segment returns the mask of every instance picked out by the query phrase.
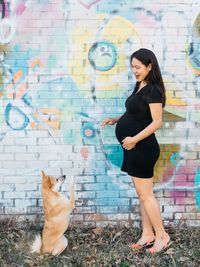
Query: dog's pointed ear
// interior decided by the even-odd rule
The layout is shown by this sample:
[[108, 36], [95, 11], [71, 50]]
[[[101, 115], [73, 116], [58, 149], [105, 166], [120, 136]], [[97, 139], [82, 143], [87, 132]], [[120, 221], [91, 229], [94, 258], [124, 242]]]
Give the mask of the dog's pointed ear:
[[42, 177], [45, 177], [46, 176], [43, 170], [41, 172]]

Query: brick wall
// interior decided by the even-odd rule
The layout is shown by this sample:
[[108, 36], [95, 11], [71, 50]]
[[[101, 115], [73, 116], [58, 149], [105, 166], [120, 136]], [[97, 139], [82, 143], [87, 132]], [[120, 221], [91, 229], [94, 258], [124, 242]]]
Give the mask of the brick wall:
[[135, 81], [129, 66], [129, 56], [135, 50], [141, 47], [152, 49], [158, 57], [167, 90], [167, 103], [164, 113], [163, 128], [156, 133], [161, 147], [161, 156], [156, 166], [155, 177], [155, 192], [161, 204], [163, 218], [175, 221], [185, 219], [191, 224], [199, 224], [200, 210], [200, 131], [199, 127], [200, 119], [200, 60], [199, 56], [200, 42], [200, 7], [199, 0], [155, 0], [151, 1], [115, 0], [83, 0], [9, 1], [3, 0], [0, 5], [1, 16], [0, 27], [0, 69], [1, 75], [0, 104], [0, 217], [19, 215], [23, 218], [33, 218], [37, 215], [42, 215], [41, 188], [41, 170], [52, 175], [67, 174], [66, 190], [70, 178], [76, 178], [76, 207], [71, 220], [91, 224], [102, 225], [110, 223], [137, 223], [139, 217], [138, 200], [130, 178], [120, 171], [122, 152], [114, 134], [114, 127], [108, 127], [102, 131], [99, 126], [100, 121], [107, 116], [117, 116], [124, 112], [124, 101], [133, 89]]

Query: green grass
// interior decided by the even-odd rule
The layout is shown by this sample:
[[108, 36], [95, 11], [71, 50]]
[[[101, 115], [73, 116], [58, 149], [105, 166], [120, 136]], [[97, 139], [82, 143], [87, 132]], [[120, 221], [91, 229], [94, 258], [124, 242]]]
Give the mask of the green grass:
[[72, 266], [79, 267], [90, 266], [105, 267], [161, 267], [200, 267], [200, 232], [199, 228], [189, 227], [185, 225], [173, 226], [167, 225], [167, 230], [171, 237], [173, 243], [169, 249], [157, 255], [151, 256], [144, 249], [134, 253], [129, 247], [129, 243], [136, 241], [140, 235], [139, 229], [131, 227], [120, 226], [100, 228], [93, 228], [89, 227], [85, 228], [75, 227], [70, 227], [65, 234], [69, 241], [69, 245], [65, 251], [60, 255], [56, 257], [48, 255], [38, 255], [30, 253], [30, 246], [36, 234], [41, 231], [40, 227], [29, 222], [25, 222], [20, 224], [14, 221], [0, 221], [0, 266], [3, 267], [61, 267], [68, 267]]

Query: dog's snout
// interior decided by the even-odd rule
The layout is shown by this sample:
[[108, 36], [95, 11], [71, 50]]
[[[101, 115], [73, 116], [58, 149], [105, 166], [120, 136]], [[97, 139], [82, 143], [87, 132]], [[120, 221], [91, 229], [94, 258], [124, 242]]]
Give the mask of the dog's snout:
[[66, 179], [66, 175], [62, 175], [62, 178], [65, 179]]

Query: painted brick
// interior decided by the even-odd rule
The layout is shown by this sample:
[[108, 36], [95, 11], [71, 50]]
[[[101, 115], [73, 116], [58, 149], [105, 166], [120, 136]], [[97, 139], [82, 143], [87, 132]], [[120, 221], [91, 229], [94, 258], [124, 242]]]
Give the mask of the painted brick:
[[15, 186], [15, 190], [18, 191], [23, 191], [21, 192], [26, 191], [33, 191], [37, 190], [37, 186], [38, 188], [37, 184], [16, 184]]
[[[39, 191], [33, 191], [29, 192], [30, 191], [26, 192], [26, 198], [31, 199], [41, 198], [42, 197], [42, 193]], [[19, 194], [21, 193], [20, 191]]]
[[109, 198], [108, 201], [108, 205], [111, 206], [116, 205], [116, 203], [119, 205], [130, 205], [130, 199], [128, 198], [118, 198], [120, 199], [114, 198]]
[[2, 153], [4, 154], [0, 154], [0, 160], [6, 160], [4, 161], [9, 160], [14, 160], [14, 154], [8, 153]]
[[32, 199], [15, 199], [15, 205], [16, 213], [25, 213], [27, 212], [27, 208], [30, 206], [36, 206], [36, 200], [34, 199], [30, 200]]
[[119, 191], [100, 191], [96, 193], [96, 197], [98, 198], [102, 198], [106, 196], [107, 198], [109, 195], [109, 198], [118, 197], [119, 197]]
[[185, 214], [181, 213], [176, 213], [175, 215], [175, 219], [186, 219], [189, 220], [187, 219], [192, 220], [196, 219], [196, 213], [183, 213]]
[[18, 153], [22, 153], [26, 152], [26, 146], [20, 146], [22, 145], [18, 146], [5, 146], [5, 151], [6, 153], [17, 152]]
[[35, 144], [36, 146], [36, 139], [34, 138], [20, 138], [15, 140], [16, 145], [30, 145], [28, 144], [34, 145]]
[[170, 205], [166, 206], [161, 206], [164, 208], [164, 212], [184, 212], [185, 210], [185, 209], [184, 205], [175, 205], [171, 206]]
[[[22, 168], [20, 169], [25, 169], [26, 165], [24, 161], [19, 161], [15, 162], [17, 161], [13, 161], [9, 160], [11, 161], [4, 161], [3, 164], [3, 168], [7, 169], [11, 168], [9, 169], [17, 169]], [[10, 171], [9, 174], [11, 174]]]
[[15, 159], [18, 160], [31, 161], [29, 160], [33, 161], [31, 160], [37, 160], [39, 156], [37, 153], [15, 153]]
[[10, 200], [6, 199], [7, 200], [2, 199], [0, 201], [0, 206], [3, 207], [10, 207], [14, 206], [14, 203], [12, 199], [8, 199]]
[[95, 184], [84, 184], [84, 190], [87, 190], [85, 191], [89, 190], [100, 191], [104, 191], [105, 189], [105, 184], [101, 183], [97, 183]]
[[25, 162], [27, 168], [30, 169], [38, 169], [40, 170], [44, 169], [48, 171], [48, 173], [51, 173], [51, 175], [60, 173], [60, 168], [58, 173], [58, 171], [54, 173], [50, 171], [49, 172], [47, 168], [48, 164], [48, 161], [42, 160], [36, 160], [32, 161], [30, 160]]
[[25, 192], [18, 192], [15, 191], [11, 192], [4, 192], [4, 199], [12, 199], [21, 198], [25, 198]]
[[199, 208], [195, 205], [189, 205], [187, 206], [186, 207], [186, 212], [198, 212], [199, 210]]
[[70, 221], [72, 222], [70, 223], [77, 222], [82, 222], [84, 220], [84, 216], [81, 214], [75, 214], [77, 215], [73, 215]]
[[117, 213], [119, 214], [108, 214], [107, 217], [108, 220], [118, 221], [125, 220], [127, 221], [129, 218], [129, 214], [125, 214], [121, 213], [123, 214]]
[[0, 207], [0, 214], [3, 215], [5, 213], [4, 208], [5, 207]]
[[13, 191], [14, 189], [14, 184], [5, 184], [1, 185], [0, 189], [2, 190], [0, 191]]
[[94, 222], [98, 221], [101, 221], [106, 220], [106, 216], [102, 214], [90, 214], [88, 215], [83, 216], [85, 217], [85, 221], [96, 221]]
[[[135, 1], [134, 6], [131, 1], [99, 1], [88, 6], [90, 1], [71, 1], [70, 6], [67, 0], [63, 5], [55, 0], [49, 0], [44, 3], [39, 2], [32, 9], [33, 1], [29, 1], [23, 15], [13, 16], [12, 11], [9, 18], [15, 27], [9, 43], [9, 51], [3, 53], [1, 64], [5, 71], [10, 70], [10, 85], [5, 85], [0, 100], [1, 111], [0, 116], [1, 131], [0, 136], [0, 190], [1, 198], [0, 213], [6, 216], [18, 214], [32, 218], [39, 213], [42, 217], [41, 180], [40, 174], [42, 169], [51, 175], [58, 175], [64, 172], [68, 177], [76, 175], [76, 202], [77, 208], [73, 213], [72, 220], [87, 225], [99, 226], [125, 224], [139, 225], [139, 208], [137, 195], [129, 177], [122, 175], [119, 169], [122, 159], [122, 150], [115, 136], [115, 127], [98, 128], [103, 118], [121, 116], [125, 110], [125, 99], [131, 94], [134, 85], [129, 64], [128, 55], [141, 46], [149, 48], [156, 52], [165, 81], [167, 96], [167, 104], [165, 108], [163, 127], [155, 133], [161, 148], [161, 154], [157, 164], [155, 193], [160, 203], [164, 220], [176, 222], [184, 220], [198, 226], [199, 196], [193, 189], [199, 178], [198, 169], [200, 165], [198, 139], [199, 135], [198, 84], [197, 78], [199, 70], [195, 65], [196, 49], [194, 45], [192, 57], [185, 47], [189, 40], [194, 40], [194, 33], [198, 26], [198, 14], [199, 0], [171, 0]], [[117, 63], [106, 71], [98, 71], [88, 60], [89, 49], [102, 38], [104, 40], [111, 40], [116, 50]], [[174, 153], [184, 153], [185, 161], [180, 167], [170, 160]], [[5, 110], [8, 103], [16, 107], [10, 113]], [[109, 26], [100, 14], [109, 15]], [[108, 61], [99, 55], [99, 62], [106, 65]], [[154, 6], [159, 21], [148, 14], [155, 13]], [[84, 130], [84, 121], [89, 122], [90, 127]], [[174, 179], [171, 184], [165, 184], [174, 174]], [[149, 10], [143, 16], [139, 16], [141, 10]], [[110, 16], [113, 10], [117, 11], [118, 16]], [[180, 191], [178, 187], [184, 187], [186, 191]], [[130, 13], [134, 19], [130, 21]], [[26, 100], [22, 101], [25, 93]], [[94, 129], [94, 136], [90, 135]], [[19, 126], [23, 129], [14, 129]]]
[[101, 206], [97, 207], [97, 212], [100, 213], [109, 213], [107, 214], [112, 213], [117, 213], [118, 212], [118, 208], [116, 207], [111, 207], [105, 206], [107, 207], [99, 207]]
[[76, 213], [86, 213], [90, 214], [91, 213], [95, 213], [95, 207], [76, 207], [75, 210]]
[[76, 178], [77, 183], [94, 183], [95, 181], [95, 177], [93, 176], [81, 176], [83, 177], [79, 176], [77, 177]]
[[43, 208], [41, 207], [27, 207], [27, 213], [36, 214], [42, 214], [43, 212]]

